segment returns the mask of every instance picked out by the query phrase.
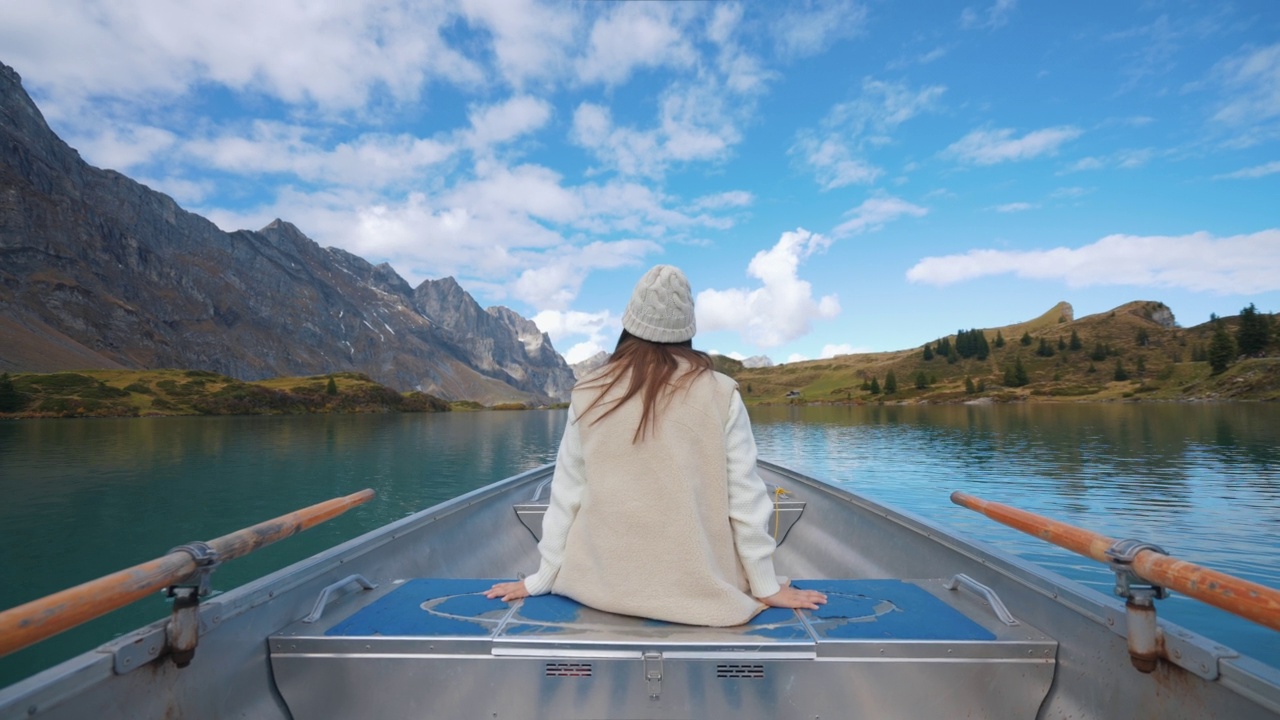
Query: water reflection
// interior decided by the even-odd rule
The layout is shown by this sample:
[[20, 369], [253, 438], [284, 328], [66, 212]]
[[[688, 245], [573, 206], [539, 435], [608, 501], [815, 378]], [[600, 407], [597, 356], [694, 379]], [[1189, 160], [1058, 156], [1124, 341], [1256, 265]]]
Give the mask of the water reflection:
[[[346, 515], [218, 569], [214, 586], [228, 589], [428, 506], [553, 460], [566, 413], [554, 411], [269, 418], [187, 418], [0, 422], [0, 584], [0, 607], [10, 607], [160, 554], [181, 543], [208, 538], [329, 498], [373, 486], [379, 499]], [[750, 411], [762, 456], [946, 525], [1109, 593], [1112, 580], [1104, 568], [952, 505], [948, 494], [956, 489], [1021, 507], [1115, 537], [1133, 536], [1161, 544], [1179, 556], [1274, 587], [1280, 584], [1280, 449], [1275, 442], [1280, 404], [1065, 405], [794, 407], [757, 408]], [[0, 660], [0, 686], [165, 614], [164, 602], [155, 597]], [[1280, 667], [1280, 635], [1177, 595], [1160, 606], [1162, 615]]]
[[[432, 415], [188, 418], [0, 422], [0, 529], [0, 608], [11, 607], [157, 556], [184, 542], [212, 538], [326, 499], [374, 487], [377, 500], [297, 536], [220, 567], [214, 578], [217, 589], [234, 587], [396, 519], [498, 480], [553, 460], [566, 413], [553, 411], [530, 413], [456, 413]], [[0, 686], [164, 615], [167, 609], [159, 597], [148, 599], [24, 651], [0, 659]]]
[[[1109, 593], [1113, 578], [1105, 568], [950, 504], [949, 492], [958, 490], [1012, 505], [1114, 537], [1136, 537], [1160, 544], [1176, 555], [1272, 587], [1280, 587], [1280, 454], [1275, 442], [1280, 406], [1255, 404], [1058, 405], [787, 407], [753, 409], [751, 413], [761, 456], [835, 482], [876, 499], [952, 527]], [[1280, 635], [1177, 595], [1162, 608], [1166, 616], [1280, 667]]]

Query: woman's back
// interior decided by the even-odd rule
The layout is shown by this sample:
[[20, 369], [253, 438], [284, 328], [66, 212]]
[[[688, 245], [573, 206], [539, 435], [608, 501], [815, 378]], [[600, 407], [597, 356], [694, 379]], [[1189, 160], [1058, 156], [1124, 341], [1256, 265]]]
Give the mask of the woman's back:
[[573, 403], [587, 479], [578, 520], [571, 528], [566, 543], [564, 563], [553, 589], [587, 604], [610, 611], [699, 625], [734, 625], [747, 621], [761, 606], [747, 594], [748, 584], [737, 555], [730, 521], [730, 498], [725, 440], [736, 383], [724, 375], [705, 370], [665, 399], [650, 432], [637, 441], [632, 438], [644, 408], [639, 395], [615, 407], [614, 402], [622, 395], [621, 382], [600, 398], [602, 387], [589, 381], [573, 393]]

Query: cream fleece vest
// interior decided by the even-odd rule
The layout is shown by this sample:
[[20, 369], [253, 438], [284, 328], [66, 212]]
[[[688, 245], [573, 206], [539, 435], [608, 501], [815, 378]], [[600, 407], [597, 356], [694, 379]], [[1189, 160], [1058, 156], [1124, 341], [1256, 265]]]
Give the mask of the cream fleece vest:
[[679, 391], [660, 412], [656, 425], [645, 439], [632, 443], [643, 405], [638, 395], [598, 422], [602, 408], [586, 412], [599, 389], [574, 390], [572, 400], [582, 442], [586, 482], [579, 511], [568, 533], [563, 562], [552, 590], [600, 610], [693, 625], [730, 626], [744, 623], [765, 607], [749, 595], [747, 582], [735, 548], [730, 518], [724, 431], [735, 381], [720, 373], [702, 373], [686, 391]]

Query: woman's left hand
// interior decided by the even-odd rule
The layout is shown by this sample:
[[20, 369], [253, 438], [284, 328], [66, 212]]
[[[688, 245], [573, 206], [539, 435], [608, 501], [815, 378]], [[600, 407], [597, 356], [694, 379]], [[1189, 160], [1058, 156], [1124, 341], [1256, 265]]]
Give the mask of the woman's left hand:
[[490, 599], [498, 598], [505, 602], [509, 602], [515, 600], [528, 597], [529, 594], [523, 580], [511, 582], [504, 582], [493, 585], [491, 589], [485, 592], [485, 596]]

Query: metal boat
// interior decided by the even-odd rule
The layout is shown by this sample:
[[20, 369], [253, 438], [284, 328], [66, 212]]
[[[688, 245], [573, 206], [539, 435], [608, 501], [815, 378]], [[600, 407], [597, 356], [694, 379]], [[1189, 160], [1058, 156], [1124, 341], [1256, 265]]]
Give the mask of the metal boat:
[[[914, 516], [776, 465], [761, 461], [759, 470], [777, 501], [772, 530], [779, 543], [775, 566], [798, 586], [825, 590], [830, 602], [818, 611], [765, 610], [747, 625], [727, 629], [685, 626], [603, 613], [554, 595], [507, 603], [483, 598], [484, 588], [537, 567], [537, 543], [553, 466], [537, 468], [402, 519], [236, 589], [199, 600], [210, 563], [175, 598], [192, 622], [158, 621], [0, 691], [0, 719], [21, 718], [720, 718], [1145, 718], [1280, 718], [1280, 671], [1163, 620], [1155, 620], [1148, 603], [1109, 596]], [[1139, 590], [1159, 591], [1126, 572], [1120, 558], [1116, 576]], [[1149, 644], [1154, 654], [1140, 658], [1134, 644]]]

